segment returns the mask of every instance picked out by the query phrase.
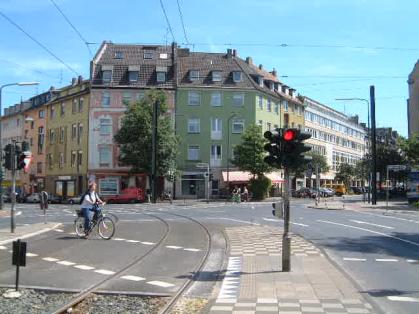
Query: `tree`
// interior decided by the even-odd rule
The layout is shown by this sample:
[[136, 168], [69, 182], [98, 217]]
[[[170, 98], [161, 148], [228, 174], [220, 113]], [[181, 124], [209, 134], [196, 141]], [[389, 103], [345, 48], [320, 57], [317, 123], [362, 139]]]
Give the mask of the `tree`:
[[261, 177], [265, 173], [270, 173], [273, 169], [271, 166], [264, 162], [264, 157], [266, 156], [266, 152], [264, 148], [266, 141], [261, 134], [262, 131], [260, 126], [252, 124], [253, 125], [249, 125], [241, 137], [242, 142], [234, 147], [234, 159], [231, 160], [232, 164], [236, 166], [243, 171], [248, 171], [255, 176]]
[[340, 163], [342, 164], [339, 164], [335, 178], [335, 180], [342, 181], [344, 184], [347, 190], [349, 190], [350, 186], [350, 182], [355, 173], [354, 167], [352, 165], [344, 163]]
[[419, 165], [419, 133], [415, 133], [408, 139], [401, 137], [399, 138], [398, 143], [403, 153], [410, 165], [414, 167], [414, 166]]
[[362, 181], [363, 182], [368, 181], [369, 177], [369, 174], [371, 170], [371, 162], [367, 155], [363, 157], [363, 158], [357, 161], [355, 165], [354, 172], [355, 177]]
[[157, 90], [150, 90], [142, 100], [136, 103], [127, 105], [127, 110], [122, 120], [121, 128], [114, 137], [115, 141], [120, 145], [120, 153], [119, 160], [123, 165], [130, 166], [132, 172], [143, 172], [151, 174], [152, 133], [152, 117], [153, 107], [156, 101], [160, 101], [158, 116], [157, 143], [157, 162], [156, 166], [158, 176], [168, 176], [176, 171], [176, 157], [178, 153], [178, 139], [174, 133], [174, 129], [170, 118], [167, 114], [166, 96], [164, 92]]

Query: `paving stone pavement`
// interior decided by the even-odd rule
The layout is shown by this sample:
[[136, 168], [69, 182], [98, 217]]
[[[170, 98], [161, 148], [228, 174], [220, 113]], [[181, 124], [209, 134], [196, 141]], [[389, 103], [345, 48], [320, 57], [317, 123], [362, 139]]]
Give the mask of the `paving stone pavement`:
[[297, 235], [292, 235], [291, 252], [291, 272], [281, 272], [281, 252], [282, 232], [277, 228], [262, 226], [227, 227], [226, 232], [230, 245], [230, 254], [225, 277], [216, 298], [210, 302], [207, 313], [216, 314], [232, 313], [243, 314], [267, 314], [271, 313], [304, 314], [325, 313], [329, 314], [346, 313], [350, 314], [363, 313], [376, 313], [374, 309], [363, 297], [349, 280], [315, 246]]

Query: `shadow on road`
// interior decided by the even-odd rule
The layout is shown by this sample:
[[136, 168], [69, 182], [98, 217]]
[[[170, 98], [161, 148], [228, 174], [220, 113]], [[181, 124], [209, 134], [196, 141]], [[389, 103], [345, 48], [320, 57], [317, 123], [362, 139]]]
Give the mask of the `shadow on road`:
[[[222, 281], [224, 278], [226, 274], [227, 270], [223, 270], [217, 271], [213, 271], [191, 272], [187, 275], [184, 275], [176, 276], [176, 278], [183, 279], [191, 279], [194, 281]], [[235, 275], [239, 276], [243, 275], [256, 274], [280, 273], [283, 271], [280, 270], [276, 271], [272, 271], [250, 272], [234, 272]]]
[[393, 289], [375, 289], [371, 290], [361, 291], [361, 293], [371, 295], [369, 296], [376, 297], [397, 296], [413, 294], [415, 294], [419, 292], [419, 290], [409, 291]]

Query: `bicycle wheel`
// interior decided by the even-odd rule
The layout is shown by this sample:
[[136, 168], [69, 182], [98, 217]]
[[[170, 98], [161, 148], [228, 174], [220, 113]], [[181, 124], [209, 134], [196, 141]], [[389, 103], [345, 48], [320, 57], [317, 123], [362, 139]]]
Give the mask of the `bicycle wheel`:
[[77, 218], [74, 225], [75, 227], [75, 231], [78, 237], [85, 237], [85, 227], [84, 229], [85, 218], [83, 217], [77, 217]]
[[115, 225], [112, 219], [108, 217], [103, 217], [99, 219], [98, 224], [98, 232], [101, 238], [108, 240], [111, 239], [115, 232]]

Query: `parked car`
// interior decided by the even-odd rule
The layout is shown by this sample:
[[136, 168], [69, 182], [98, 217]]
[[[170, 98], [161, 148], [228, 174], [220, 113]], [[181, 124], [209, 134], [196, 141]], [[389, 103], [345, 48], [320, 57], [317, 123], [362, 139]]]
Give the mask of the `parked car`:
[[66, 199], [66, 203], [74, 205], [72, 204], [79, 204], [80, 202], [80, 200], [83, 195], [79, 195], [77, 196], [71, 197]]
[[143, 190], [144, 189], [134, 187], [132, 188], [127, 188], [121, 191], [121, 193], [117, 195], [103, 197], [103, 198], [106, 202], [110, 204], [115, 203], [129, 203], [144, 202], [145, 200], [145, 194]]
[[313, 189], [307, 188], [301, 188], [295, 192], [296, 197], [304, 198], [308, 197], [311, 198], [315, 198], [317, 193], [318, 192]]
[[48, 203], [53, 203], [58, 204], [62, 203], [62, 198], [63, 197], [52, 194], [48, 194]]
[[335, 194], [334, 190], [333, 190], [326, 188], [323, 187], [319, 188], [320, 195], [323, 197], [330, 197], [334, 195]]
[[351, 187], [351, 189], [352, 190], [354, 194], [362, 194], [363, 192], [363, 191], [362, 187], [358, 187], [355, 186]]
[[11, 202], [11, 196], [8, 194], [3, 194], [2, 197], [3, 198], [3, 202], [7, 202], [5, 203], [10, 202]]
[[38, 203], [40, 202], [40, 198], [38, 193], [34, 193], [29, 195], [26, 197], [26, 202], [31, 203]]

